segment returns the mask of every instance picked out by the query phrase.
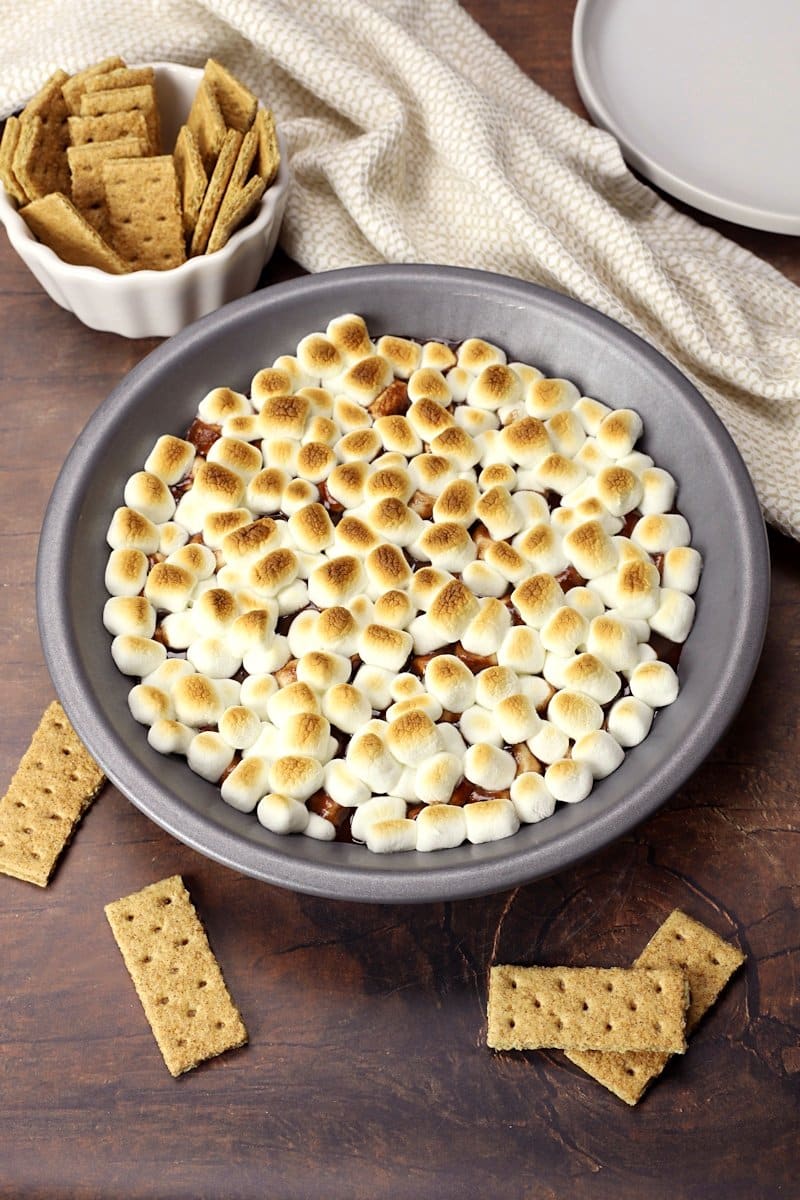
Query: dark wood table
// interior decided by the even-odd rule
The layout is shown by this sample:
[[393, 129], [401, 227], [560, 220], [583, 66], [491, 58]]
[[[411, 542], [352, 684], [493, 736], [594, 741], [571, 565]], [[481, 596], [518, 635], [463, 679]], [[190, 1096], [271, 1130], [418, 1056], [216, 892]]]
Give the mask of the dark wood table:
[[[21, 1197], [276, 1197], [536, 1197], [762, 1198], [800, 1196], [797, 1161], [800, 1085], [800, 736], [800, 576], [797, 545], [774, 534], [771, 611], [764, 654], [746, 703], [729, 732], [690, 782], [650, 821], [573, 870], [504, 895], [456, 903], [387, 908], [325, 902], [263, 885], [204, 859], [157, 828], [109, 785], [97, 800], [47, 891], [0, 876], [0, 1196]], [[51, 303], [2, 239], [0, 243], [0, 440], [0, 520], [3, 717], [0, 729], [0, 775], [7, 781], [53, 691], [42, 659], [34, 614], [34, 573], [38, 532], [48, 494], [66, 452], [89, 416], [120, 378], [156, 345], [93, 332]], [[741, 943], [749, 959], [720, 1004], [637, 1109], [630, 1110], [555, 1053], [495, 1056], [485, 1046], [486, 970], [490, 960], [625, 964], [675, 904]], [[103, 903], [177, 871], [185, 877], [250, 1031], [250, 1045], [175, 1081], [166, 1072], [105, 921]], [[471, 0], [466, 6], [534, 79], [580, 113], [568, 55], [573, 4], [553, 0]], [[800, 283], [800, 241], [713, 223]], [[265, 285], [298, 270], [279, 256], [264, 274]]]

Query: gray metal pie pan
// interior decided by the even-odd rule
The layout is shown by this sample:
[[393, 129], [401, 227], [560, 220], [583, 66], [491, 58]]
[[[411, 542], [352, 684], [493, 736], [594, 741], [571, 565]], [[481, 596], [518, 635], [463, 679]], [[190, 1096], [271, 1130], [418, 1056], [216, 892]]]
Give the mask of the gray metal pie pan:
[[[194, 849], [249, 876], [306, 893], [338, 899], [377, 902], [428, 902], [495, 892], [560, 870], [627, 832], [663, 804], [702, 762], [738, 710], [751, 682], [763, 643], [769, 600], [769, 559], [763, 519], [748, 473], [727, 431], [693, 386], [657, 352], [613, 321], [561, 295], [503, 276], [439, 266], [409, 265], [344, 269], [279, 284], [229, 305], [166, 341], [135, 368], [96, 411], [78, 438], [55, 484], [43, 524], [37, 568], [37, 602], [42, 645], [55, 688], [76, 730], [117, 787], [157, 824]], [[531, 362], [550, 375], [570, 378], [586, 393], [617, 407], [632, 406], [645, 420], [644, 448], [679, 481], [678, 505], [689, 521], [705, 565], [697, 600], [696, 622], [680, 659], [681, 692], [676, 703], [660, 713], [648, 738], [579, 805], [559, 807], [553, 816], [503, 841], [427, 854], [374, 855], [361, 846], [271, 835], [255, 818], [227, 807], [216, 788], [191, 772], [184, 761], [157, 755], [127, 708], [129, 681], [115, 670], [102, 620], [107, 527], [128, 475], [140, 468], [157, 435], [184, 432], [204, 392], [220, 384], [246, 390], [255, 371], [295, 347], [300, 337], [348, 310], [364, 315], [371, 331], [456, 340], [476, 334], [503, 346], [511, 358]]]

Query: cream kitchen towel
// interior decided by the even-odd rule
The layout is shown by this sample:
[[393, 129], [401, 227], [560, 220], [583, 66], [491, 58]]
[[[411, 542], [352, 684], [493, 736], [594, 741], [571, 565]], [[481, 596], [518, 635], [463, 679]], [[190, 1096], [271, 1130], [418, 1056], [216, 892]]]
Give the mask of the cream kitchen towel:
[[529, 79], [453, 0], [125, 0], [30, 0], [0, 6], [0, 115], [15, 111], [58, 65], [71, 72], [115, 52], [133, 62], [166, 59], [201, 65], [210, 54], [224, 62], [273, 107], [287, 137], [294, 181], [282, 235], [285, 252], [310, 271], [377, 262], [434, 262], [488, 269], [535, 281], [578, 298], [634, 330], [663, 352], [696, 384], [727, 425], [749, 466], [768, 520], [800, 539], [800, 289], [753, 255], [673, 209], [627, 171], [615, 140], [571, 113]]

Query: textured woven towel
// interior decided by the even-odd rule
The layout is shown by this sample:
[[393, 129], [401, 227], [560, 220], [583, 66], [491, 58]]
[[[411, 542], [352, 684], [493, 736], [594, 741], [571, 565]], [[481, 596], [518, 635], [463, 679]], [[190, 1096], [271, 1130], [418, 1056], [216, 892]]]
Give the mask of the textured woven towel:
[[447, 263], [498, 271], [544, 284], [578, 298], [621, 322], [657, 347], [693, 380], [727, 425], [747, 462], [769, 521], [800, 539], [800, 290], [761, 260], [677, 212], [629, 174], [615, 140], [576, 117], [528, 79], [453, 0], [169, 0], [29, 0], [0, 14], [0, 116], [15, 110], [58, 65], [71, 72], [114, 52], [133, 62], [166, 59], [201, 65], [210, 54], [224, 62], [273, 107], [287, 137], [295, 180], [281, 240], [286, 252], [309, 271], [382, 261]]

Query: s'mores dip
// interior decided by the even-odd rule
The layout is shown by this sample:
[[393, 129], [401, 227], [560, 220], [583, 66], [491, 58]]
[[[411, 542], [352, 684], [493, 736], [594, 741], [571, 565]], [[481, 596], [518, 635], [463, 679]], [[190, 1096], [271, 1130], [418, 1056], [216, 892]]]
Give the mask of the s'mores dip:
[[644, 431], [639, 414], [583, 395], [571, 381], [547, 376], [477, 336], [456, 343], [372, 334], [361, 316], [345, 313], [255, 374], [247, 394], [218, 385], [201, 398], [189, 429], [160, 435], [109, 521], [104, 619], [115, 664], [133, 680], [128, 707], [157, 752], [184, 756], [191, 770], [219, 787], [221, 800], [277, 833], [362, 843], [373, 852], [431, 851], [501, 839], [551, 815], [558, 804], [577, 804], [649, 734], [657, 710], [677, 700], [679, 652], [692, 627], [702, 562], [686, 519], [675, 509], [676, 481], [636, 446]]

